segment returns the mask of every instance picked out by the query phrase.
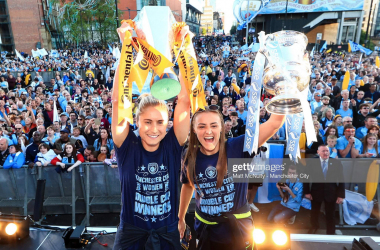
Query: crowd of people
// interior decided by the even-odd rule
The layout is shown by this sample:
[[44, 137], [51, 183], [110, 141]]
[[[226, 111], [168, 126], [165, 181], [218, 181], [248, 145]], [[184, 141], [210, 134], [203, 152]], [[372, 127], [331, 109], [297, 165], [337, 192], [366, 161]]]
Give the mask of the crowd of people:
[[[110, 71], [109, 78], [105, 76], [106, 67], [112, 67], [116, 61], [110, 51], [101, 49], [93, 45], [81, 49], [65, 50], [59, 51], [59, 57], [47, 56], [38, 60], [29, 56], [24, 62], [13, 59], [4, 59], [0, 65], [0, 147], [1, 156], [0, 165], [10, 167], [39, 164], [38, 157], [51, 158], [53, 154], [62, 156], [66, 162], [66, 147], [69, 142], [75, 146], [73, 153], [82, 155], [84, 161], [95, 162], [114, 158], [113, 145], [110, 129], [112, 110], [111, 100], [114, 71]], [[327, 144], [333, 158], [379, 157], [379, 134], [378, 117], [380, 113], [379, 70], [372, 55], [361, 59], [359, 55], [350, 53], [315, 53], [310, 59], [312, 70], [308, 98], [310, 104], [317, 141], [307, 146], [303, 129], [301, 136], [300, 149], [303, 157], [314, 157], [319, 145]], [[225, 138], [236, 137], [245, 133], [245, 129], [252, 68], [256, 53], [243, 51], [238, 47], [229, 46], [231, 41], [224, 38], [195, 37], [194, 46], [197, 52], [199, 68], [205, 91], [206, 100], [209, 105], [218, 105], [225, 121]], [[271, 115], [265, 110], [265, 106], [272, 97], [263, 90], [261, 97], [260, 124], [266, 122]], [[170, 119], [167, 130], [173, 125], [172, 118], [177, 100], [167, 102]], [[45, 83], [40, 73], [49, 70], [55, 71], [55, 78]], [[285, 125], [270, 140], [286, 140]], [[347, 90], [341, 87], [347, 70], [351, 73]], [[55, 104], [60, 118], [54, 121], [53, 112]], [[77, 69], [85, 69], [87, 75], [80, 75]], [[30, 71], [36, 71], [34, 79], [30, 79]], [[41, 157], [40, 145], [47, 150]], [[49, 164], [51, 160], [43, 160], [43, 164]], [[137, 102], [138, 95], [134, 95], [133, 100]], [[83, 58], [87, 51], [90, 58]], [[96, 69], [100, 73], [96, 75], [92, 72]], [[137, 130], [136, 124], [131, 129]]]
[[[36, 174], [36, 168], [54, 165], [57, 173], [69, 172], [84, 162], [103, 162], [115, 167], [133, 163], [136, 168], [118, 168], [121, 178], [123, 200], [134, 200], [136, 196], [129, 197], [127, 190], [136, 190], [138, 194], [147, 178], [142, 174], [152, 176], [159, 171], [167, 173], [163, 177], [151, 178], [155, 187], [164, 189], [161, 204], [162, 220], [170, 220], [172, 226], [180, 218], [179, 231], [183, 236], [186, 204], [179, 205], [179, 216], [171, 214], [167, 204], [178, 204], [175, 199], [179, 194], [176, 185], [179, 181], [180, 157], [189, 130], [190, 136], [187, 141], [189, 145], [181, 175], [182, 188], [181, 201], [191, 199], [196, 185], [203, 184], [202, 191], [198, 190], [195, 194], [197, 201], [200, 197], [212, 199], [211, 195], [202, 192], [212, 178], [216, 187], [225, 190], [231, 188], [244, 199], [221, 205], [228, 210], [227, 206], [242, 207], [248, 197], [248, 210], [259, 211], [252, 203], [258, 188], [239, 183], [230, 186], [216, 170], [224, 172], [219, 165], [219, 153], [227, 158], [243, 158], [243, 140], [246, 128], [248, 99], [250, 95], [251, 73], [256, 53], [230, 45], [232, 41], [224, 38], [195, 37], [193, 41], [208, 106], [205, 111], [189, 114], [190, 102], [185, 100], [187, 95], [181, 90], [181, 97], [163, 102], [149, 96], [132, 95], [134, 124], [115, 124], [117, 116], [112, 100], [115, 72], [106, 73], [107, 67], [114, 67], [116, 61], [111, 52], [94, 46], [85, 49], [61, 50], [57, 57], [47, 56], [36, 60], [29, 57], [24, 62], [14, 59], [3, 59], [0, 65], [0, 165], [4, 168], [19, 168], [25, 164]], [[308, 95], [317, 142], [307, 145], [304, 125], [299, 143], [302, 158], [320, 156], [323, 174], [327, 179], [324, 165], [332, 158], [379, 158], [379, 132], [378, 117], [380, 113], [380, 69], [376, 64], [374, 56], [361, 56], [351, 53], [323, 53], [309, 56], [312, 70]], [[310, 190], [296, 179], [289, 179], [276, 186], [283, 201], [269, 213], [268, 220], [283, 223], [294, 217], [300, 209], [302, 198], [307, 197], [313, 204], [312, 230], [317, 230], [319, 210], [323, 200], [314, 189]], [[264, 108], [272, 97], [263, 88], [260, 98], [260, 124], [264, 124], [271, 129], [260, 130], [259, 145], [269, 141], [285, 142], [286, 136], [283, 116], [272, 115]], [[327, 212], [327, 234], [335, 234], [333, 205], [343, 203], [344, 189], [342, 182], [336, 187], [331, 185], [333, 191], [325, 202], [329, 208]], [[215, 149], [218, 142], [211, 134], [201, 138], [209, 119], [222, 120], [220, 140], [227, 141], [225, 146]], [[167, 124], [164, 129], [167, 134], [149, 134], [150, 121], [160, 118], [162, 114], [154, 109], [164, 109], [168, 111]], [[135, 203], [123, 205], [122, 219], [132, 222], [139, 202], [143, 203], [145, 198], [136, 198]], [[146, 216], [146, 204], [137, 212], [143, 221], [139, 227], [149, 229], [158, 218]], [[44, 71], [54, 71], [56, 76], [48, 82], [43, 80]], [[197, 211], [199, 218], [210, 219], [210, 211]], [[135, 176], [135, 170], [137, 179], [130, 183], [121, 176]], [[159, 142], [153, 145], [139, 143], [138, 136], [146, 141]], [[137, 124], [137, 119], [144, 119], [143, 134]], [[294, 166], [287, 169], [289, 174], [296, 174], [298, 169]], [[169, 165], [150, 164], [158, 158]], [[349, 70], [349, 76], [347, 89], [342, 84]], [[186, 120], [179, 121], [178, 113], [186, 113]], [[341, 168], [337, 167], [336, 176], [343, 176]], [[195, 116], [200, 121], [203, 125], [195, 126]], [[122, 244], [120, 236], [116, 236], [116, 244]], [[78, 69], [83, 69], [86, 75], [81, 75]], [[35, 71], [35, 77], [31, 79], [31, 71]], [[165, 182], [166, 177], [176, 181]], [[145, 157], [133, 157], [136, 153]], [[216, 166], [212, 172], [209, 166]], [[196, 180], [188, 171], [195, 174]], [[198, 224], [197, 231], [203, 228]], [[202, 151], [196, 155], [199, 147]], [[204, 172], [208, 178], [202, 178]], [[140, 181], [138, 174], [143, 175]], [[159, 157], [155, 153], [164, 155]]]

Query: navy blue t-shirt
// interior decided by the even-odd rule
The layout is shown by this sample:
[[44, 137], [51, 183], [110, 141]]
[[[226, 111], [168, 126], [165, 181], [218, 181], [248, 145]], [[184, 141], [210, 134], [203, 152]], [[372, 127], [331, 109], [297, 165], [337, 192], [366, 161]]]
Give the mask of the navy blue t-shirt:
[[[219, 189], [216, 188], [217, 178], [217, 171], [216, 167], [219, 155], [219, 152], [213, 155], [205, 155], [199, 150], [198, 150], [196, 162], [196, 177], [197, 182], [195, 182], [196, 192], [195, 196], [196, 202], [196, 206], [204, 213], [213, 216], [219, 216], [223, 213], [236, 211], [247, 203], [247, 193], [248, 183], [234, 183], [233, 178], [231, 173], [227, 173], [224, 179], [223, 184]], [[216, 242], [228, 244], [231, 243], [233, 234], [229, 226], [224, 223], [210, 226], [210, 240]], [[243, 158], [249, 156], [243, 152], [244, 139], [244, 135], [235, 138], [231, 138], [226, 141], [227, 158]], [[252, 237], [253, 223], [251, 217], [244, 219], [239, 219], [238, 224], [246, 240], [251, 239]], [[194, 226], [199, 235], [202, 231], [204, 224], [196, 218]], [[181, 173], [181, 183], [189, 183], [185, 168]]]
[[181, 157], [182, 147], [178, 142], [173, 129], [171, 129], [160, 143], [159, 148], [153, 152], [149, 152], [144, 149], [140, 137], [136, 137], [131, 129], [128, 135], [120, 148], [115, 147], [121, 183], [122, 201], [121, 222], [125, 222], [146, 230], [153, 229], [157, 229], [171, 224], [178, 220], [178, 210], [179, 202], [177, 198], [179, 194], [178, 191], [179, 175], [181, 163]]

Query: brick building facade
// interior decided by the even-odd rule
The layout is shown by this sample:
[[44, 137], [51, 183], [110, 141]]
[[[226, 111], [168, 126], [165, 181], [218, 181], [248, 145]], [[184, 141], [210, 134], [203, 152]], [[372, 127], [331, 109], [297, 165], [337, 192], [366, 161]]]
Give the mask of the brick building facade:
[[171, 10], [173, 14], [173, 15], [177, 21], [181, 22], [182, 20], [181, 0], [119, 0], [118, 9], [123, 11], [123, 19], [134, 19], [140, 10], [145, 6], [153, 5], [158, 6], [168, 6]]
[[[22, 51], [30, 54], [32, 49], [36, 49], [37, 43], [41, 44], [39, 46], [49, 49], [49, 36], [45, 28], [44, 23], [42, 3], [43, 0], [5, 0], [6, 10], [8, 17], [9, 35], [12, 39], [13, 46], [6, 46], [10, 43], [9, 39], [4, 39], [8, 42], [3, 41], [3, 46], [5, 50], [11, 50], [16, 49], [21, 52]], [[2, 38], [8, 36], [0, 30]], [[13, 47], [13, 49], [9, 48]]]

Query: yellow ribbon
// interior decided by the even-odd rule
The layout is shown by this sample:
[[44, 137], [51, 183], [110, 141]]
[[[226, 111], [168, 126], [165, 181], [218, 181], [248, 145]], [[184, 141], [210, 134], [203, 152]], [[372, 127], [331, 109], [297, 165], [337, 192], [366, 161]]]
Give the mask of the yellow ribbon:
[[203, 85], [201, 80], [198, 66], [193, 45], [191, 41], [192, 33], [188, 31], [188, 27], [185, 22], [180, 22], [173, 25], [174, 39], [174, 44], [173, 49], [176, 56], [179, 55], [178, 59], [178, 63], [181, 74], [184, 78], [186, 87], [190, 96], [191, 106], [192, 112], [196, 112], [199, 109], [203, 109], [207, 105], [205, 99], [204, 90]]
[[133, 64], [132, 43], [131, 45], [132, 37], [130, 32], [126, 30], [122, 48], [119, 65], [118, 67], [119, 71], [119, 88], [118, 99], [119, 97], [118, 106], [118, 124], [125, 118], [130, 124], [133, 124], [132, 107], [132, 81], [129, 79]]

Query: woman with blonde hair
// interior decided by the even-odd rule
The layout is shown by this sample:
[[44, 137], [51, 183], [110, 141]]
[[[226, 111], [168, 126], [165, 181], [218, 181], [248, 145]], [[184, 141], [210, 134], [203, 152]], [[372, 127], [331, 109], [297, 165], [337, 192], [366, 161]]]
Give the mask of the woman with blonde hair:
[[[176, 250], [181, 248], [178, 227], [178, 218], [176, 212], [178, 208], [178, 187], [182, 148], [187, 138], [190, 128], [190, 101], [183, 78], [179, 75], [181, 90], [178, 96], [178, 103], [174, 111], [173, 126], [168, 132], [166, 130], [169, 118], [168, 107], [163, 100], [159, 100], [148, 94], [144, 94], [139, 97], [138, 106], [136, 114], [136, 122], [139, 129], [139, 138], [135, 134], [130, 127], [130, 123], [125, 118], [119, 123], [118, 119], [119, 91], [124, 91], [119, 86], [119, 67], [115, 75], [113, 95], [112, 120], [111, 127], [121, 184], [122, 207], [119, 226], [115, 237], [114, 250], [125, 249], [133, 250], [142, 249], [155, 249]], [[124, 41], [125, 31], [129, 25], [124, 22], [118, 32], [121, 40]]]

